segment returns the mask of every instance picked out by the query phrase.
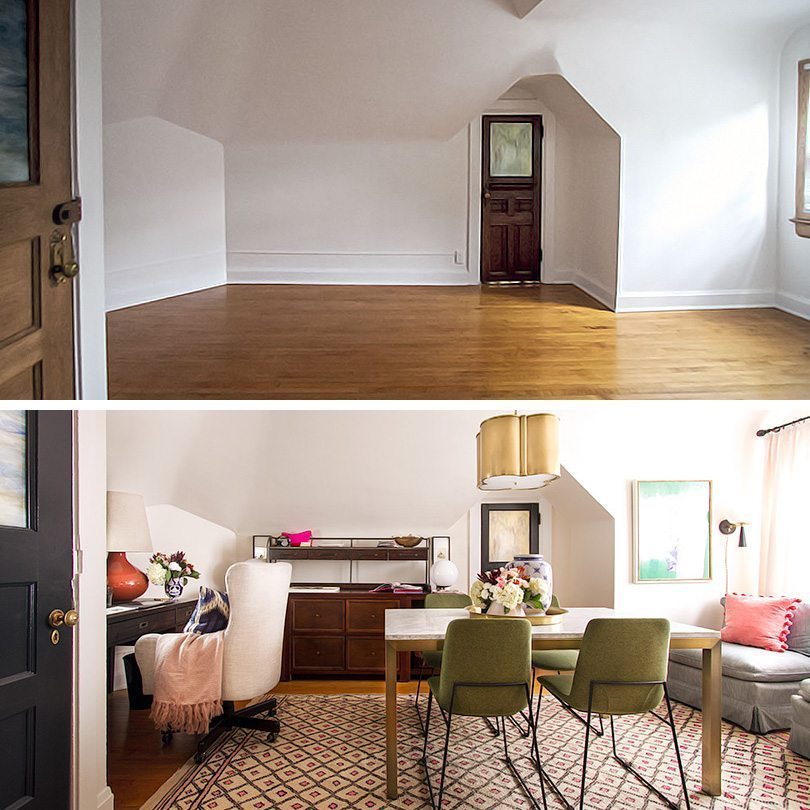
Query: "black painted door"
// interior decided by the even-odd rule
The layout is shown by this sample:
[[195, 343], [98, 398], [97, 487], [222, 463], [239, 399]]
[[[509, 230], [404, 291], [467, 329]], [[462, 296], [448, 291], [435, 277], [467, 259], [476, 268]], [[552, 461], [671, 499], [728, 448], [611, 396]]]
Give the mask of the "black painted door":
[[0, 615], [3, 625], [0, 635], [0, 809], [66, 810], [70, 805], [72, 628], [63, 625], [56, 631], [49, 624], [49, 614], [55, 609], [66, 611], [72, 607], [72, 417], [69, 411], [32, 412], [0, 410]]
[[540, 282], [541, 252], [541, 189], [543, 124], [541, 116], [516, 116], [503, 115], [483, 117], [481, 278], [484, 283]]

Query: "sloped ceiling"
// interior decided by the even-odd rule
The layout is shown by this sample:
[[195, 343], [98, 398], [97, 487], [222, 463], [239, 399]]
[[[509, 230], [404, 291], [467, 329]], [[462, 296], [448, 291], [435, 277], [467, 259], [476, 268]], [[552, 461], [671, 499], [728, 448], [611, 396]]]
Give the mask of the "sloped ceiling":
[[240, 0], [236, 3], [207, 0], [104, 0], [104, 90], [105, 122], [155, 115], [225, 143], [303, 140], [450, 138], [522, 76], [557, 71], [557, 56], [573, 38], [582, 54], [583, 37], [589, 38], [586, 54], [599, 48], [606, 22], [613, 24], [612, 33], [639, 31], [640, 26], [690, 22], [725, 31], [731, 26], [745, 26], [782, 38], [808, 18], [809, 0], [598, 0], [464, 0]]

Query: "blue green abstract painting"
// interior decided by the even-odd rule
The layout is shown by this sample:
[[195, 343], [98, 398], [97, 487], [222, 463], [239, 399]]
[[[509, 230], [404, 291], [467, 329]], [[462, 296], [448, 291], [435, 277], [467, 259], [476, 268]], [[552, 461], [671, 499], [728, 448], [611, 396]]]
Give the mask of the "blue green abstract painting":
[[0, 5], [0, 184], [26, 182], [30, 180], [28, 103], [27, 5], [26, 0], [1, 0]]
[[26, 528], [28, 524], [27, 461], [27, 435], [25, 410], [0, 410], [0, 526]]

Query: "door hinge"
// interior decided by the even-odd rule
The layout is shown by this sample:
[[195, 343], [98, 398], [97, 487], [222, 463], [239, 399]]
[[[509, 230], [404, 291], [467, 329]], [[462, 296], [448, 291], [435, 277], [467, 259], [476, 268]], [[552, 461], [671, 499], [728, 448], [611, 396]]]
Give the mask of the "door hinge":
[[56, 225], [63, 225], [74, 224], [80, 222], [82, 218], [82, 201], [80, 197], [77, 197], [56, 207], [53, 212], [53, 220]]

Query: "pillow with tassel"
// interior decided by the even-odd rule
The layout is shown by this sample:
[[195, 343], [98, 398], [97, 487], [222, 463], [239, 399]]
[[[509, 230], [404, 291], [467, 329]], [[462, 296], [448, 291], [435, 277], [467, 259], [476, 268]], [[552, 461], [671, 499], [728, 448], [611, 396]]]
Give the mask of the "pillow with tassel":
[[726, 594], [725, 623], [721, 631], [722, 641], [774, 651], [782, 652], [788, 649], [787, 641], [794, 615], [801, 600], [797, 598], [785, 597], [781, 598]]

